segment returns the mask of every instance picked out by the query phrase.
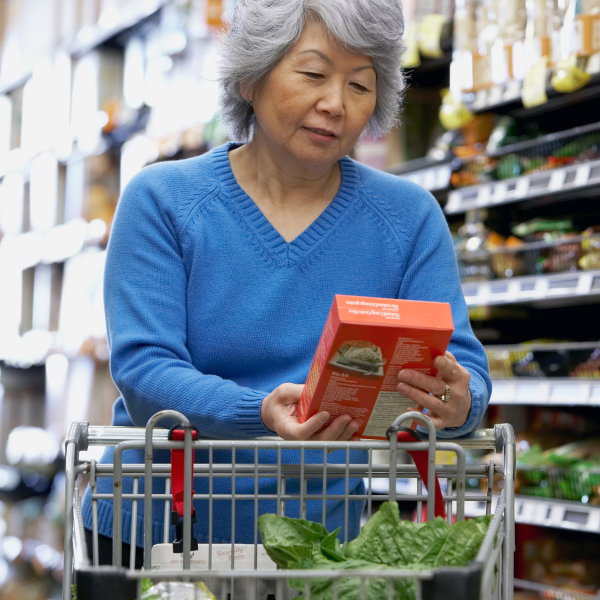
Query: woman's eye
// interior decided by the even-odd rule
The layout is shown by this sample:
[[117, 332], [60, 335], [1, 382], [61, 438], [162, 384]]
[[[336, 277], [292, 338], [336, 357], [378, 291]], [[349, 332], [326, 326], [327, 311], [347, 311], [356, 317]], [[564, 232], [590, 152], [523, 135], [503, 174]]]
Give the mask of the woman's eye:
[[304, 74], [311, 78], [316, 79], [321, 78], [322, 76], [321, 74], [312, 72], [305, 72]]
[[360, 84], [356, 83], [351, 84], [358, 90], [362, 92], [365, 92], [369, 90], [364, 86]]

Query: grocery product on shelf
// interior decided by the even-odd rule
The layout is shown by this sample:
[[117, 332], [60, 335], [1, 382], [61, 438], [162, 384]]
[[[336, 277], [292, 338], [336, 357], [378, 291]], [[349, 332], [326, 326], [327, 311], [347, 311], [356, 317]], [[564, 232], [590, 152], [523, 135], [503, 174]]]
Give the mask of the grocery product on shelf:
[[600, 343], [541, 343], [537, 341], [516, 346], [487, 346], [486, 351], [490, 367], [490, 375], [495, 379], [520, 377], [531, 378], [574, 377], [583, 378], [600, 379]]
[[544, 451], [536, 443], [517, 457], [517, 477], [515, 485], [516, 492], [520, 494], [588, 503], [600, 506], [600, 438], [591, 438]]
[[465, 224], [458, 229], [458, 234], [462, 239], [455, 245], [461, 281], [468, 282], [488, 281], [494, 277], [491, 259], [487, 244], [490, 233], [483, 222], [487, 215], [485, 209], [467, 211]]
[[532, 582], [539, 585], [539, 589], [545, 586], [552, 589], [544, 590], [543, 594], [537, 597], [546, 599], [577, 600], [585, 598], [587, 594], [597, 594], [600, 588], [600, 570], [597, 557], [600, 553], [600, 543], [594, 535], [583, 535], [578, 532], [557, 531], [533, 526], [519, 526], [517, 533], [517, 554], [515, 558], [515, 577], [517, 581]]
[[498, 122], [489, 139], [486, 150], [471, 158], [462, 158], [460, 165], [452, 174], [452, 183], [455, 188], [459, 188], [494, 181], [500, 181], [530, 174], [551, 170], [569, 165], [593, 161], [600, 158], [600, 124], [594, 124], [559, 133], [540, 136], [540, 131], [531, 126], [520, 134], [514, 122], [510, 117], [503, 117]]
[[[456, 245], [457, 255], [462, 282], [485, 281], [496, 278], [501, 279], [514, 277], [578, 271], [597, 268], [600, 263], [600, 228], [596, 226], [589, 227], [582, 232], [577, 231], [571, 219], [535, 219], [512, 226], [513, 235], [506, 238], [492, 231], [486, 229], [482, 221], [473, 223], [473, 213], [467, 213], [467, 223], [457, 231], [464, 239]], [[473, 264], [484, 263], [486, 267], [473, 271]], [[479, 238], [479, 243], [473, 241], [476, 231]]]

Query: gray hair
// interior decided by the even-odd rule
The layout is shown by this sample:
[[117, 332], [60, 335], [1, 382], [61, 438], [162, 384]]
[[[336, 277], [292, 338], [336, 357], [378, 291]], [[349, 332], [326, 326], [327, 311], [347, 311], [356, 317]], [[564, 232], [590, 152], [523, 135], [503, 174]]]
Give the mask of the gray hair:
[[243, 82], [247, 93], [252, 93], [264, 80], [283, 58], [288, 51], [300, 38], [306, 21], [311, 18], [319, 20], [333, 37], [350, 50], [371, 57], [377, 74], [376, 105], [364, 133], [376, 136], [385, 134], [396, 122], [404, 85], [401, 62], [405, 48], [402, 39], [404, 27], [401, 0], [239, 0], [232, 13], [228, 32], [223, 36], [220, 69], [222, 118], [236, 140], [250, 139], [255, 120], [253, 108], [241, 95], [241, 86]]

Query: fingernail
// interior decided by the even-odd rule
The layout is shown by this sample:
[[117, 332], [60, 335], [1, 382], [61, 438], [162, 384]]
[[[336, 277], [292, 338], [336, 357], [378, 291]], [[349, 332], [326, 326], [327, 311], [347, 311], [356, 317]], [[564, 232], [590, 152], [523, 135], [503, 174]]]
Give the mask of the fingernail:
[[319, 420], [323, 423], [327, 422], [328, 421], [330, 417], [330, 413], [329, 413], [326, 411], [319, 413]]
[[398, 383], [397, 390], [401, 393], [402, 393], [408, 390], [408, 385], [404, 383], [400, 383], [399, 385]]
[[357, 430], [359, 428], [359, 424], [353, 421], [349, 424], [349, 428], [353, 430]]
[[446, 364], [446, 360], [443, 356], [439, 356], [436, 360], [437, 360], [437, 367], [439, 368], [443, 368]]
[[399, 379], [403, 379], [406, 375], [406, 371], [403, 370], [398, 373], [398, 377]]

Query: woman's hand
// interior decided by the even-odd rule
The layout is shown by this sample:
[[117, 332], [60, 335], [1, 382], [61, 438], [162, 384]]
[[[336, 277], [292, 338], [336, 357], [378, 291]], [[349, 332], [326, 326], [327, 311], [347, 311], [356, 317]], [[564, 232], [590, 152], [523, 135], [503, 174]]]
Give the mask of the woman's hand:
[[330, 418], [329, 412], [321, 412], [314, 415], [303, 424], [298, 423], [297, 407], [304, 386], [299, 384], [286, 383], [279, 386], [264, 399], [261, 406], [261, 417], [266, 427], [275, 432], [284, 440], [297, 441], [349, 441], [360, 426], [348, 415], [339, 416], [323, 431], [318, 432]]
[[[428, 409], [428, 415], [437, 430], [448, 427], [460, 427], [466, 422], [471, 406], [471, 397], [469, 388], [470, 374], [465, 368], [461, 366], [450, 352], [446, 352], [444, 356], [437, 356], [433, 363], [439, 373], [434, 377], [409, 369], [402, 370], [398, 375], [399, 383], [397, 387], [398, 392], [402, 394], [419, 405], [419, 408], [413, 408], [408, 411], [421, 411], [423, 407]], [[446, 386], [449, 386], [450, 390], [448, 401], [444, 402], [442, 398], [446, 392]]]

